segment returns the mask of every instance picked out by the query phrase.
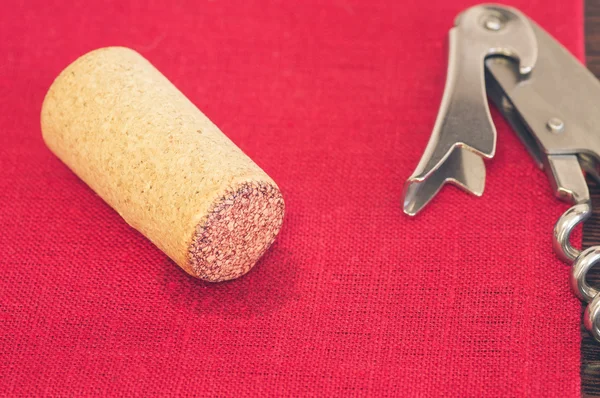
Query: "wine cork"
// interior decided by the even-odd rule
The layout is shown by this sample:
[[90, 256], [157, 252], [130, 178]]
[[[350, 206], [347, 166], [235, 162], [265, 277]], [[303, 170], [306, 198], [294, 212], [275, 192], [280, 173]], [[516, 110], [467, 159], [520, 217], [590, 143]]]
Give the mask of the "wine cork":
[[123, 47], [109, 47], [93, 51], [79, 58], [60, 74], [49, 89], [42, 106], [41, 123], [43, 137], [50, 150], [57, 156], [133, 227], [142, 233], [189, 274], [208, 281], [222, 281], [236, 278], [248, 272], [273, 242], [281, 227], [284, 213], [284, 201], [276, 183], [230, 140], [162, 74], [137, 52]]

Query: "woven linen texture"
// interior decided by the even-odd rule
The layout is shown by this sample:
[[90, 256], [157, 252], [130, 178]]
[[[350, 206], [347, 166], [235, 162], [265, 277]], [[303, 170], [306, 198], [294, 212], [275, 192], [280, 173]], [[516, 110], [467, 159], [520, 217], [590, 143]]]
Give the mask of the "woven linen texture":
[[[414, 220], [402, 214], [401, 191], [427, 144], [441, 98], [447, 66], [447, 35], [457, 13], [477, 2], [462, 0], [389, 1], [169, 1], [121, 1], [4, 1], [0, 6], [0, 382], [0, 391], [8, 395], [207, 395], [216, 396], [329, 395], [414, 396], [579, 396], [580, 305], [568, 287], [569, 268], [551, 253], [552, 225], [567, 207], [554, 198], [546, 177], [496, 111], [492, 112], [498, 131], [497, 157], [486, 163], [488, 174], [485, 195], [479, 199], [448, 187]], [[39, 124], [41, 104], [49, 85], [62, 69], [87, 51], [109, 45], [125, 45], [141, 52], [279, 184], [286, 200], [287, 216], [277, 242], [249, 274], [231, 283], [209, 284], [189, 277], [139, 233], [132, 229], [43, 145]], [[583, 54], [582, 1], [506, 0], [526, 13], [582, 60]]]

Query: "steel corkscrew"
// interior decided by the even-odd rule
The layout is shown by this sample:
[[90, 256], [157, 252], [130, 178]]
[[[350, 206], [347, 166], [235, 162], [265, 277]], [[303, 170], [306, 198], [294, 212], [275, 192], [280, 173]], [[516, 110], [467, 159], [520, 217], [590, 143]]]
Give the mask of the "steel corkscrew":
[[547, 173], [555, 196], [574, 205], [559, 218], [553, 231], [553, 247], [560, 260], [572, 264], [571, 285], [576, 296], [588, 303], [584, 316], [584, 326], [600, 342], [600, 289], [589, 285], [585, 276], [600, 260], [600, 245], [582, 251], [572, 246], [569, 239], [573, 229], [592, 215], [590, 196], [585, 178], [586, 174], [600, 181], [600, 134], [596, 133], [600, 111], [600, 82], [567, 50], [544, 30], [515, 8], [487, 3], [469, 8], [458, 16], [449, 34], [449, 59], [446, 83], [440, 108], [429, 143], [415, 171], [405, 184], [403, 208], [405, 213], [414, 216], [436, 195], [444, 184], [450, 183], [478, 196], [483, 194], [485, 183], [485, 160], [494, 157], [496, 142], [496, 131], [492, 121], [486, 97], [490, 98], [517, 134], [539, 167]]

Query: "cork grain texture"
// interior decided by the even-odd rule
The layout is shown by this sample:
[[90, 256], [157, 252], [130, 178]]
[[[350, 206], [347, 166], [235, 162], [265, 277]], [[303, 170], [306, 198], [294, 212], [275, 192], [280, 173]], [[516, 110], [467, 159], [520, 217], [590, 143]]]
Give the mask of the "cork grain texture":
[[210, 281], [222, 281], [236, 278], [248, 272], [273, 242], [281, 227], [284, 213], [284, 202], [277, 185], [166, 78], [136, 51], [120, 47], [110, 47], [93, 51], [79, 58], [60, 74], [49, 89], [42, 106], [41, 121], [43, 138], [50, 149], [56, 155], [134, 228], [142, 233], [189, 274]]

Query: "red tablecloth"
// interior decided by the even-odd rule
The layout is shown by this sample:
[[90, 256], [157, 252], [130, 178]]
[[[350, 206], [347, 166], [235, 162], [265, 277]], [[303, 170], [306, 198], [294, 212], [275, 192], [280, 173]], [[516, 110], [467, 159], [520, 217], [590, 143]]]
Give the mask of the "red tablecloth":
[[[0, 387], [6, 394], [91, 395], [134, 393], [151, 396], [160, 392], [230, 396], [290, 394], [315, 395], [510, 395], [579, 396], [579, 345], [580, 305], [568, 287], [569, 268], [552, 255], [551, 228], [566, 206], [553, 198], [548, 181], [501, 118], [493, 112], [499, 132], [497, 156], [489, 162], [485, 196], [479, 199], [447, 187], [416, 220], [403, 215], [400, 204], [403, 183], [417, 164], [432, 129], [445, 80], [447, 34], [456, 14], [477, 1], [249, 1], [155, 1], [126, 2], [52, 1], [4, 2], [0, 6]], [[39, 125], [40, 104], [52, 80], [70, 61], [90, 50], [107, 45], [125, 45], [140, 51], [279, 183], [286, 199], [287, 217], [277, 242], [251, 273], [234, 282], [213, 285], [189, 277], [140, 234], [133, 230], [44, 146]], [[583, 56], [582, 1], [516, 0], [505, 2], [526, 12], [579, 57]]]

